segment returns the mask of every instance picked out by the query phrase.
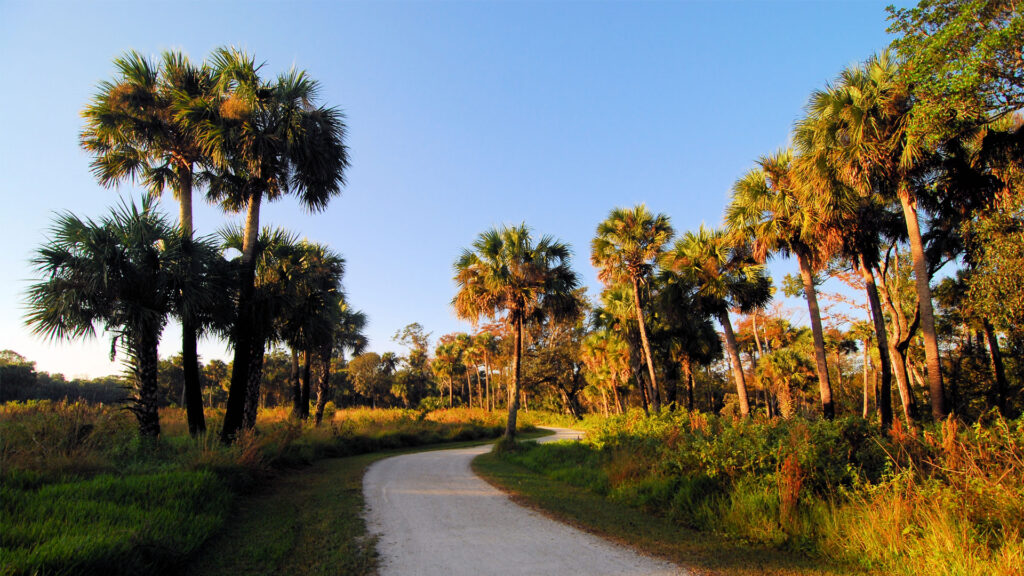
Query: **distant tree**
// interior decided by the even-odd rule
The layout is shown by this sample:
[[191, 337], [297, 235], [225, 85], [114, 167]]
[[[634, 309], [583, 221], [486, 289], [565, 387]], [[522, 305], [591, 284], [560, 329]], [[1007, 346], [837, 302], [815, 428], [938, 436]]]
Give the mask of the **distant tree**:
[[2, 350], [0, 354], [0, 403], [12, 400], [18, 400], [28, 397], [37, 382], [37, 374], [35, 368], [35, 363], [28, 360], [23, 356], [11, 350]]
[[389, 360], [374, 352], [366, 352], [355, 357], [348, 364], [348, 375], [356, 392], [369, 399], [372, 407], [376, 408], [382, 395], [386, 394], [390, 391], [391, 385], [390, 379], [391, 373]]
[[442, 339], [435, 349], [433, 358], [430, 364], [433, 374], [439, 379], [447, 383], [448, 389], [448, 406], [453, 407], [454, 384], [455, 378], [460, 376], [467, 370], [462, 360], [462, 347], [455, 339], [453, 334], [451, 339]]
[[185, 385], [182, 355], [178, 354], [174, 356], [160, 360], [158, 364], [158, 386], [162, 405], [185, 406]]
[[203, 370], [204, 382], [204, 386], [207, 396], [207, 405], [212, 407], [219, 406], [226, 398], [227, 389], [230, 382], [230, 370], [228, 365], [222, 361], [217, 359], [213, 359], [205, 365]]
[[580, 280], [570, 267], [570, 250], [568, 246], [546, 235], [535, 243], [528, 228], [524, 225], [491, 229], [482, 233], [455, 263], [457, 291], [453, 304], [457, 316], [475, 323], [482, 317], [497, 318], [503, 315], [506, 324], [513, 332], [512, 376], [513, 388], [509, 395], [509, 408], [504, 442], [513, 443], [516, 433], [516, 420], [522, 383], [521, 364], [524, 325], [527, 321], [575, 316], [578, 302], [574, 294]]

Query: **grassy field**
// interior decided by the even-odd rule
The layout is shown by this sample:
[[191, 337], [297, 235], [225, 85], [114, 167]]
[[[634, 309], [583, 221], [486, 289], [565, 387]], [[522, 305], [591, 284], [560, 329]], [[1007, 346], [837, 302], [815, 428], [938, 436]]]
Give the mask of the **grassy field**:
[[596, 531], [704, 570], [726, 574], [775, 573], [779, 574], [842, 573], [864, 570], [887, 574], [990, 575], [1020, 576], [1024, 570], [1024, 420], [994, 419], [969, 427], [952, 420], [929, 429], [913, 431], [896, 428], [884, 438], [862, 420], [853, 418], [834, 421], [739, 421], [683, 411], [654, 417], [632, 414], [592, 425], [584, 442], [520, 446], [516, 450], [480, 458], [477, 469], [493, 482], [516, 492], [527, 502]]
[[[211, 538], [184, 572], [190, 576], [225, 576], [243, 574], [254, 576], [284, 574], [303, 576], [334, 574], [359, 575], [376, 573], [375, 540], [368, 535], [363, 513], [364, 505], [362, 478], [368, 466], [380, 459], [414, 451], [454, 448], [479, 444], [481, 440], [410, 449], [401, 449], [349, 457], [323, 460], [305, 468], [280, 475], [268, 482], [260, 489], [239, 499], [228, 522], [228, 528]], [[544, 435], [544, 430], [524, 434], [528, 439]]]
[[[304, 493], [308, 501], [345, 495], [345, 486], [361, 480], [361, 467], [347, 468], [350, 458], [332, 458], [440, 443], [494, 438], [504, 429], [501, 417], [467, 409], [431, 412], [354, 410], [336, 412], [326, 425], [316, 428], [290, 420], [285, 410], [265, 411], [258, 422], [259, 434], [245, 436], [233, 446], [221, 446], [213, 434], [197, 439], [188, 438], [181, 410], [162, 412], [163, 434], [155, 443], [139, 440], [131, 416], [116, 408], [97, 405], [40, 402], [0, 406], [0, 574], [176, 574], [202, 554], [210, 538], [223, 531], [235, 531], [235, 515], [246, 511], [234, 505], [240, 495], [254, 494], [256, 498], [245, 500], [294, 510], [295, 494]], [[312, 534], [332, 533], [332, 549], [317, 552], [300, 542], [273, 537], [265, 542], [299, 558], [345, 553], [344, 540], [352, 551], [363, 545], [339, 527], [345, 520], [324, 516], [308, 505], [284, 530], [294, 532], [300, 523]], [[318, 476], [315, 463], [336, 473]], [[219, 414], [213, 413], [211, 429], [216, 429]]]
[[596, 493], [550, 477], [514, 462], [509, 458], [491, 453], [479, 457], [472, 462], [474, 471], [496, 487], [509, 493], [516, 502], [574, 526], [682, 565], [696, 575], [746, 576], [769, 575], [781, 576], [866, 574], [867, 572], [850, 566], [842, 567], [830, 566], [825, 562], [785, 551], [747, 545], [715, 534], [688, 529], [666, 519], [619, 502], [611, 501]]

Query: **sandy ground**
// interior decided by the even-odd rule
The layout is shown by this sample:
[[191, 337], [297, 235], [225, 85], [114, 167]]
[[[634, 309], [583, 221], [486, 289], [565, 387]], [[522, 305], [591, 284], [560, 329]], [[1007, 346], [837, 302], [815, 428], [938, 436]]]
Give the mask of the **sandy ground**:
[[[489, 450], [489, 445], [477, 447], [403, 455], [379, 461], [371, 466], [364, 477], [364, 492], [368, 508], [367, 515], [370, 531], [379, 537], [382, 575], [436, 575], [440, 576], [503, 575], [632, 575], [636, 576], [686, 574], [684, 570], [666, 562], [649, 558], [516, 505], [503, 494], [472, 473], [469, 463], [474, 457]], [[578, 438], [578, 432], [558, 428], [556, 435], [541, 440], [550, 441]]]

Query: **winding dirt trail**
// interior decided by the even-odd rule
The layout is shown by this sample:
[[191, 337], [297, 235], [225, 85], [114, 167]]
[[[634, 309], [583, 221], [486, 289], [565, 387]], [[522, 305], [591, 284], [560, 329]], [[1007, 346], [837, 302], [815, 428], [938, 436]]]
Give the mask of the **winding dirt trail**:
[[[410, 454], [382, 460], [371, 466], [364, 477], [364, 493], [368, 509], [367, 516], [370, 532], [378, 536], [382, 576], [436, 575], [440, 576], [513, 575], [579, 576], [616, 575], [640, 576], [686, 574], [684, 570], [666, 562], [642, 556], [631, 550], [555, 521], [515, 504], [505, 495], [472, 473], [469, 462], [476, 456], [490, 450], [490, 444], [476, 447]], [[555, 429], [556, 434], [540, 441], [553, 441], [578, 438], [578, 431]]]

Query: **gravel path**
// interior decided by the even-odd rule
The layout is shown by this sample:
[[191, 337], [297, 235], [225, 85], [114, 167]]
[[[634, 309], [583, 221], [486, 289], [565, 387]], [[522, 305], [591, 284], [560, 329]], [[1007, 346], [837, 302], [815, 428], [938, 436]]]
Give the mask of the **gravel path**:
[[[614, 575], [650, 576], [687, 573], [672, 564], [642, 556], [633, 551], [550, 519], [514, 504], [502, 493], [471, 473], [470, 460], [491, 449], [490, 445], [469, 448], [418, 453], [388, 458], [371, 465], [364, 478], [364, 493], [368, 507], [367, 517], [371, 533], [379, 537], [378, 547], [381, 557], [381, 576], [436, 575], [440, 576], [511, 575], [581, 576]], [[578, 432], [556, 428], [556, 434], [540, 441], [550, 441], [577, 438]]]

